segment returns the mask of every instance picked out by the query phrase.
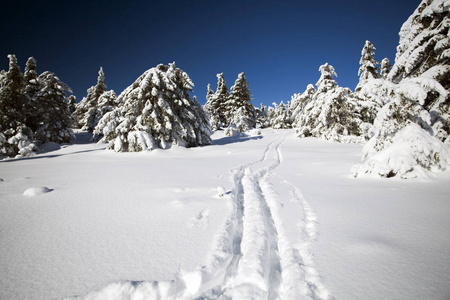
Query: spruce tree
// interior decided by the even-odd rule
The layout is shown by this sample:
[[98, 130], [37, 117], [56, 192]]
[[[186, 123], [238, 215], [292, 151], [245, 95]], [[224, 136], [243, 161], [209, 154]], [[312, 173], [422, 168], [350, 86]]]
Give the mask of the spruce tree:
[[423, 0], [415, 11], [402, 26], [399, 34], [400, 40], [396, 55], [395, 63], [388, 75], [386, 80], [376, 80], [365, 89], [385, 103], [374, 121], [371, 138], [363, 148], [363, 163], [354, 169], [355, 177], [364, 174], [372, 174], [384, 177], [391, 177], [395, 176], [406, 178], [421, 176], [429, 171], [439, 169], [443, 170], [450, 165], [449, 111], [450, 65], [450, 47], [447, 34], [450, 28], [449, 16], [448, 12], [449, 6], [446, 0]]
[[203, 108], [209, 119], [209, 122], [212, 130], [216, 130], [220, 129], [221, 125], [220, 123], [220, 119], [217, 113], [215, 108], [213, 106], [212, 98], [214, 94], [214, 93], [211, 88], [210, 84], [208, 84], [207, 87], [206, 102]]
[[39, 120], [38, 127], [35, 133], [35, 139], [40, 143], [50, 142], [61, 143], [69, 143], [74, 135], [71, 128], [74, 123], [70, 111], [66, 91], [71, 92], [71, 89], [53, 73], [45, 70], [38, 78], [41, 88], [36, 99], [37, 103], [37, 111], [40, 115]]
[[262, 102], [260, 105], [260, 108], [255, 109], [256, 119], [256, 127], [259, 128], [265, 128], [270, 126], [269, 119], [268, 109]]
[[24, 90], [24, 94], [26, 97], [26, 110], [27, 114], [26, 123], [34, 133], [38, 129], [39, 125], [39, 120], [41, 117], [39, 109], [39, 104], [37, 99], [39, 91], [41, 90], [41, 84], [38, 79], [37, 69], [36, 64], [36, 60], [34, 57], [30, 57], [27, 61], [24, 74], [24, 77], [26, 85]]
[[388, 58], [384, 58], [381, 63], [380, 71], [380, 75], [382, 79], [387, 79], [387, 77], [390, 71], [392, 66]]
[[201, 106], [195, 98], [191, 99], [189, 92], [192, 92], [193, 83], [186, 73], [175, 67], [175, 63], [167, 65], [159, 65], [148, 70], [131, 85], [120, 94], [117, 100], [120, 105], [115, 109], [105, 114], [98, 124], [94, 132], [95, 136], [102, 137], [101, 141], [110, 142], [109, 148], [119, 152], [126, 151], [137, 151], [152, 150], [158, 148], [166, 149], [174, 145], [189, 147], [207, 145], [212, 142], [210, 137], [211, 133], [207, 117]]
[[[213, 127], [218, 128], [226, 126], [227, 124], [226, 115], [225, 117], [226, 110], [225, 103], [228, 99], [229, 94], [228, 93], [228, 89], [222, 73], [217, 74], [218, 81], [216, 93], [210, 95], [205, 105], [206, 109], [205, 109], [213, 120]], [[208, 92], [210, 91], [210, 86]]]
[[27, 99], [24, 92], [25, 88], [25, 79], [19, 68], [15, 55], [8, 55], [9, 61], [9, 68], [8, 72], [3, 72], [0, 85], [0, 155], [11, 157], [18, 155], [28, 155], [35, 149], [35, 145], [32, 143], [33, 133], [26, 124], [26, 115]]
[[360, 126], [362, 122], [357, 110], [357, 104], [350, 89], [339, 87], [334, 78], [337, 74], [332, 66], [327, 63], [318, 68], [322, 75], [316, 84], [317, 88], [317, 92], [313, 94], [312, 98], [305, 106], [302, 113], [297, 116], [296, 124], [298, 128], [297, 131], [300, 137], [305, 137], [312, 136], [328, 140], [332, 140], [342, 142], [360, 142], [364, 140], [361, 136], [362, 134]]
[[379, 66], [378, 68], [379, 63], [375, 60], [374, 56], [376, 48], [374, 46], [371, 42], [367, 40], [363, 48], [361, 53], [360, 66], [358, 73], [360, 77], [359, 82], [355, 90], [357, 93], [361, 88], [364, 84], [368, 81], [372, 79], [376, 79], [380, 77], [379, 72], [378, 74]]
[[292, 122], [290, 117], [290, 113], [288, 108], [284, 103], [282, 100], [278, 106], [275, 102], [274, 104], [273, 102], [274, 110], [270, 117], [270, 124], [271, 128], [276, 129], [284, 129], [291, 128], [291, 124]]
[[235, 115], [237, 111], [240, 111], [241, 119], [246, 119], [245, 125], [239, 126], [238, 129], [242, 132], [241, 130], [246, 131], [256, 126], [255, 107], [251, 104], [252, 96], [249, 85], [244, 73], [243, 72], [238, 75], [234, 85], [230, 88], [230, 93], [227, 100], [224, 105], [224, 113], [227, 125], [234, 123], [235, 119]]
[[[99, 119], [109, 110], [104, 107], [114, 107], [115, 96], [114, 92], [110, 93], [107, 98], [112, 100], [108, 102], [110, 103], [105, 103], [102, 105], [99, 104], [100, 99], [106, 90], [105, 75], [101, 66], [98, 73], [97, 84], [91, 87], [87, 90], [87, 96], [82, 99], [76, 106], [76, 109], [74, 115], [79, 127], [84, 130], [92, 133], [97, 124]], [[114, 95], [114, 99], [110, 99]]]
[[289, 107], [289, 109], [291, 113], [292, 125], [293, 127], [297, 127], [297, 124], [298, 120], [302, 114], [306, 105], [311, 101], [313, 96], [316, 92], [316, 90], [312, 84], [309, 84], [304, 92], [300, 94], [294, 94], [291, 98], [291, 104]]

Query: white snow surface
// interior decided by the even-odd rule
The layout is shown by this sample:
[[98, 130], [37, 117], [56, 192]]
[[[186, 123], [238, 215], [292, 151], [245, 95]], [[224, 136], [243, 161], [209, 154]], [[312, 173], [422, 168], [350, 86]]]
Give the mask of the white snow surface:
[[[362, 145], [337, 143], [310, 138], [297, 138], [293, 130], [262, 129], [261, 135], [227, 137], [222, 130], [213, 134], [213, 145], [188, 149], [181, 147], [137, 153], [118, 153], [105, 149], [106, 145], [86, 143], [88, 135], [78, 133], [76, 143], [27, 158], [0, 161], [0, 299], [359, 299], [450, 299], [450, 206], [449, 187], [450, 171], [438, 172], [434, 178], [409, 179], [353, 178], [350, 169], [359, 162]], [[29, 191], [37, 197], [26, 197], [23, 191]]]

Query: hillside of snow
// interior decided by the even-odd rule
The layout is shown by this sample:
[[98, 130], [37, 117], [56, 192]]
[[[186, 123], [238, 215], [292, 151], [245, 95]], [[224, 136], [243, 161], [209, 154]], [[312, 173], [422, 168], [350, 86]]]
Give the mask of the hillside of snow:
[[294, 130], [263, 129], [261, 135], [226, 137], [223, 131], [213, 133], [213, 145], [188, 149], [180, 147], [137, 153], [118, 153], [105, 149], [107, 145], [88, 143], [89, 135], [79, 132], [73, 145], [46, 144], [44, 153], [27, 158], [0, 161], [0, 299], [344, 299], [450, 299], [450, 196], [450, 171], [436, 173], [435, 177], [407, 180], [351, 177], [351, 168], [360, 162], [362, 145], [333, 143], [312, 138], [297, 138]]

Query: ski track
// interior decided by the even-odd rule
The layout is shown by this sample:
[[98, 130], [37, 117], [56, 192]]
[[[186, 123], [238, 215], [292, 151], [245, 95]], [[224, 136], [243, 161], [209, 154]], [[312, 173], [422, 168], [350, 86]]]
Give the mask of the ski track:
[[[273, 172], [283, 162], [281, 146], [288, 136], [284, 135], [266, 146], [260, 159], [243, 165], [231, 171], [235, 189], [229, 196], [235, 205], [233, 211], [220, 233], [215, 237], [213, 251], [207, 264], [191, 272], [177, 274], [172, 282], [120, 282], [111, 284], [101, 290], [84, 295], [67, 299], [222, 299], [331, 299], [330, 294], [321, 282], [320, 276], [315, 266], [311, 250], [312, 244], [317, 237], [316, 217], [309, 204], [296, 186]], [[288, 238], [282, 216], [282, 206], [279, 201], [279, 197], [271, 183], [272, 176], [278, 176], [290, 190], [293, 201], [299, 205], [304, 215], [300, 216], [302, 234], [295, 242]]]

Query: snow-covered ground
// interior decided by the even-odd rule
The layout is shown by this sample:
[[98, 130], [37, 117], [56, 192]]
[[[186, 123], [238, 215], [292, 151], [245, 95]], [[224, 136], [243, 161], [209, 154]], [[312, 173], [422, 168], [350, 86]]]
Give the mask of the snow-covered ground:
[[83, 299], [218, 299], [450, 299], [450, 170], [439, 174], [434, 178], [405, 180], [397, 179], [351, 178], [351, 167], [360, 162], [362, 145], [332, 143], [311, 138], [299, 139], [289, 130], [263, 130], [261, 136], [225, 137], [221, 131], [213, 135], [214, 145], [190, 149], [178, 148], [141, 153], [117, 153], [106, 150], [104, 145], [86, 143], [87, 136], [79, 134], [76, 144], [63, 146], [47, 145], [47, 152], [34, 157], [0, 161], [0, 299], [51, 299], [79, 297]]

